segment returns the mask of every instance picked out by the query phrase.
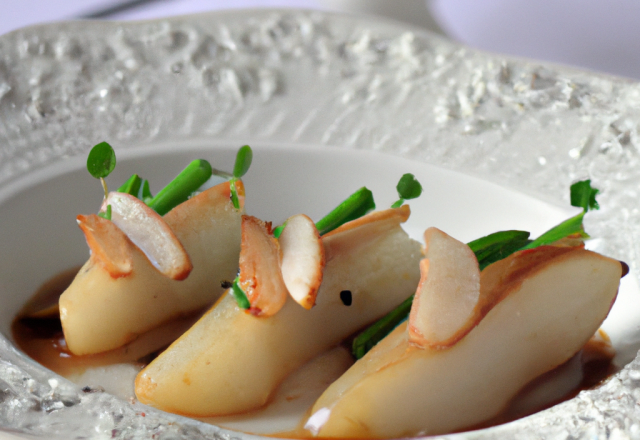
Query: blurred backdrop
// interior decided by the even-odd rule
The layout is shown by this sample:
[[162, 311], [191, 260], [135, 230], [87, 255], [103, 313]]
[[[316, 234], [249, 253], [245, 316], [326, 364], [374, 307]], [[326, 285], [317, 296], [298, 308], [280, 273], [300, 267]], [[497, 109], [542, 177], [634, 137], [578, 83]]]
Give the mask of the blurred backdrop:
[[2, 0], [2, 11], [0, 15], [0, 34], [35, 23], [74, 19], [137, 20], [231, 8], [282, 7], [305, 8], [358, 14], [377, 15], [419, 26], [483, 50], [577, 66], [592, 70], [640, 79], [640, 3], [636, 0], [447, 0], [55, 0]]

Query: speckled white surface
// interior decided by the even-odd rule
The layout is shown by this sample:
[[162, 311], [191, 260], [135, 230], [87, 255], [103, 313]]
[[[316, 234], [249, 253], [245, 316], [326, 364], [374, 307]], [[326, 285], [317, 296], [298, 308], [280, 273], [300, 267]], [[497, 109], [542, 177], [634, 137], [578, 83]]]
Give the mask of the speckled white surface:
[[[640, 112], [640, 86], [629, 81], [480, 53], [396, 23], [302, 11], [249, 11], [211, 14], [141, 23], [74, 23], [23, 29], [0, 37], [0, 190], [13, 182], [21, 174], [87, 151], [89, 147], [104, 139], [122, 146], [150, 145], [196, 137], [245, 143], [251, 140], [322, 145], [381, 151], [471, 174], [555, 202], [567, 202], [566, 188], [576, 179], [590, 177], [601, 190], [601, 209], [589, 217], [586, 228], [597, 238], [596, 250], [630, 262], [633, 277], [638, 277], [640, 161], [638, 123]], [[233, 438], [245, 436], [155, 411], [147, 411], [101, 392], [85, 392], [52, 377], [20, 356], [3, 337], [0, 341], [0, 424], [15, 430], [51, 438]], [[472, 438], [640, 438], [640, 362], [638, 358], [599, 389], [581, 393], [577, 398], [514, 423], [466, 435]]]

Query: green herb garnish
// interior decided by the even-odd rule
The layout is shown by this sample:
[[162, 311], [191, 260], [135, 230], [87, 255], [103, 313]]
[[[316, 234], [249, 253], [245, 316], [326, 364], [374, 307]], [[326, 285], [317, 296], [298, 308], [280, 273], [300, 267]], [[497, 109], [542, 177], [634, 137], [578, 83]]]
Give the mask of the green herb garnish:
[[100, 180], [104, 190], [105, 198], [108, 196], [108, 189], [104, 178], [106, 177], [112, 172], [116, 165], [116, 157], [113, 148], [106, 142], [101, 142], [93, 147], [90, 152], [87, 159], [87, 169], [93, 177]]
[[599, 190], [591, 187], [591, 181], [589, 179], [583, 181], [579, 181], [571, 185], [570, 190], [570, 197], [571, 205], [577, 207], [582, 207], [586, 213], [590, 209], [599, 210], [599, 205], [596, 200], [596, 196], [599, 192]]
[[239, 149], [237, 153], [233, 171], [233, 176], [230, 182], [231, 197], [233, 205], [236, 209], [240, 209], [240, 204], [236, 186], [236, 182], [242, 178], [248, 171], [252, 162], [253, 155], [252, 150], [249, 145], [244, 145]]
[[548, 245], [570, 236], [579, 237], [583, 239], [590, 238], [584, 229], [583, 220], [584, 216], [589, 209], [595, 210], [599, 210], [599, 205], [595, 198], [599, 190], [591, 187], [591, 182], [589, 178], [588, 180], [579, 181], [571, 185], [570, 190], [570, 198], [572, 206], [583, 208], [583, 212], [564, 221], [547, 231], [522, 249], [530, 249], [544, 245]]
[[232, 292], [234, 296], [239, 307], [243, 309], [250, 309], [250, 303], [246, 294], [243, 290], [239, 285], [239, 276], [234, 279], [232, 286]]
[[117, 190], [118, 192], [125, 193], [138, 197], [138, 196], [142, 182], [142, 179], [136, 174], [134, 174], [121, 186]]
[[585, 212], [583, 212], [562, 222], [544, 233], [520, 250], [536, 248], [537, 247], [551, 244], [567, 237], [574, 235], [578, 236], [584, 239], [588, 239], [589, 235], [584, 231], [583, 220]]
[[238, 178], [238, 179], [244, 176], [248, 171], [252, 162], [253, 155], [252, 150], [249, 145], [244, 145], [239, 149], [237, 153], [233, 171], [233, 177]]
[[98, 216], [108, 220], [111, 220], [112, 214], [112, 208], [110, 204], [108, 204], [105, 212], [100, 212], [97, 214]]
[[273, 229], [273, 235], [275, 238], [279, 238], [282, 232], [286, 226], [286, 222], [281, 225]]
[[[148, 205], [160, 215], [164, 215], [176, 206], [188, 199], [190, 195], [204, 184], [212, 176], [212, 168], [209, 162], [203, 159], [199, 159], [191, 162], [188, 166], [154, 197], [148, 201]], [[147, 197], [143, 194], [143, 201]], [[148, 184], [146, 189], [148, 190]]]
[[527, 245], [532, 241], [529, 239], [530, 233], [525, 231], [511, 230], [493, 233], [468, 243], [469, 246], [475, 254], [478, 261], [480, 270], [491, 264], [504, 258]]
[[[372, 192], [364, 186], [352, 194], [333, 210], [315, 224], [320, 236], [323, 235], [337, 228], [343, 224], [361, 217], [375, 209], [375, 204]], [[278, 238], [286, 226], [286, 222], [272, 230], [274, 237]]]
[[[598, 190], [590, 186], [590, 179], [573, 184], [570, 189], [572, 206], [583, 207], [583, 212], [566, 220], [545, 232], [533, 241], [529, 240], [529, 232], [513, 230], [497, 232], [467, 243], [478, 259], [480, 270], [495, 262], [505, 258], [519, 250], [524, 250], [552, 244], [567, 237], [574, 236], [585, 239], [589, 237], [584, 230], [583, 219], [586, 212], [590, 209], [599, 209], [599, 205], [595, 199]], [[388, 334], [399, 324], [408, 317], [413, 299], [412, 295], [392, 311], [371, 325], [353, 340], [352, 353], [358, 360]]]
[[375, 209], [375, 204], [372, 192], [365, 187], [362, 187], [347, 198], [337, 207], [315, 224], [321, 236], [335, 229], [345, 223], [361, 217], [371, 211]]
[[153, 199], [153, 196], [150, 190], [150, 185], [148, 180], [144, 179], [143, 178], [137, 197], [141, 200], [147, 204]]
[[422, 186], [418, 181], [413, 174], [407, 173], [401, 177], [396, 187], [399, 197], [397, 201], [390, 206], [393, 208], [398, 208], [403, 205], [404, 201], [416, 198], [420, 196], [422, 192]]
[[357, 360], [362, 357], [381, 340], [406, 319], [410, 311], [413, 299], [413, 295], [404, 301], [397, 307], [389, 313], [377, 321], [360, 334], [353, 340], [352, 347], [352, 353]]

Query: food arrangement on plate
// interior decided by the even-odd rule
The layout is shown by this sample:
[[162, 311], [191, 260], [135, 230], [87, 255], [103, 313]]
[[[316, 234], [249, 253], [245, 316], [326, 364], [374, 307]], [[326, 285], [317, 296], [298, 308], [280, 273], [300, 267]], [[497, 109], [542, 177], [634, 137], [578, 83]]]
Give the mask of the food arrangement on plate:
[[[397, 188], [400, 199], [387, 210], [375, 211], [372, 192], [362, 187], [317, 223], [300, 213], [278, 227], [244, 213], [245, 197], [242, 179], [252, 162], [251, 148], [242, 146], [227, 181], [208, 188], [207, 183], [214, 172], [205, 160], [196, 160], [154, 198], [147, 182], [135, 174], [115, 192], [108, 192], [104, 179], [115, 167], [115, 155], [106, 142], [93, 148], [88, 160], [88, 170], [104, 184], [105, 197], [99, 213], [76, 218], [92, 254], [57, 301], [46, 303], [39, 297], [25, 307], [13, 326], [19, 346], [41, 363], [61, 373], [109, 363], [138, 362], [145, 365], [135, 380], [136, 397], [143, 403], [170, 412], [200, 418], [248, 413], [269, 405], [279, 386], [306, 364], [340, 346], [349, 345], [355, 359], [352, 366], [324, 390], [292, 436], [302, 437], [383, 438], [452, 432], [475, 427], [496, 419], [525, 387], [540, 376], [571, 360], [594, 336], [616, 298], [620, 278], [629, 270], [625, 264], [584, 249], [583, 216], [597, 205], [589, 180], [576, 183], [571, 188], [572, 204], [584, 210], [531, 241], [528, 231], [500, 231], [465, 244], [438, 229], [425, 225], [424, 248], [400, 227], [410, 216], [410, 207], [403, 202], [419, 197], [423, 188], [409, 173], [402, 177]], [[37, 351], [47, 345], [50, 355], [39, 358]], [[38, 336], [24, 337], [30, 328]], [[64, 335], [51, 330], [58, 324]]]

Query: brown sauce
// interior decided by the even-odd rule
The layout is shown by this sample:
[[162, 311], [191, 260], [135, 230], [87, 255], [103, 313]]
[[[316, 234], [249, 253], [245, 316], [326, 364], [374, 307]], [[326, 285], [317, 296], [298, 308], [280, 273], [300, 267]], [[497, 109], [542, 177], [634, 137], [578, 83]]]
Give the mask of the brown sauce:
[[[201, 315], [202, 311], [173, 321], [147, 333], [126, 346], [107, 352], [94, 355], [82, 356], [73, 355], [67, 348], [56, 307], [59, 297], [73, 279], [79, 268], [74, 268], [63, 272], [45, 283], [25, 305], [12, 324], [12, 333], [16, 345], [30, 357], [52, 371], [67, 377], [83, 372], [89, 368], [122, 363], [136, 363], [142, 366], [151, 361], [157, 354], [191, 326]], [[595, 387], [599, 385], [618, 370], [612, 362], [615, 354], [609, 339], [603, 331], [599, 331], [578, 354], [561, 366], [539, 377], [526, 386], [513, 400], [511, 404], [498, 416], [477, 426], [470, 427], [465, 430], [486, 428], [518, 419], [547, 408], [574, 397], [581, 391]], [[571, 384], [570, 388], [565, 385], [561, 395], [539, 404], [527, 402], [535, 392], [546, 385], [553, 384], [563, 374]], [[285, 432], [272, 433], [267, 435], [285, 438], [311, 438], [302, 421], [297, 429]]]

